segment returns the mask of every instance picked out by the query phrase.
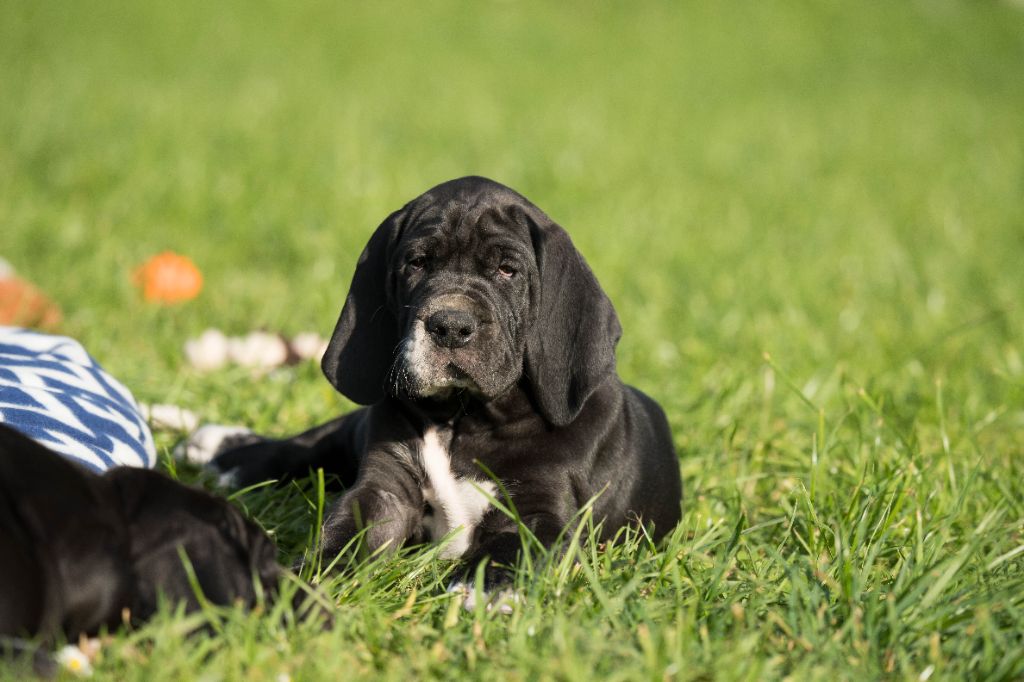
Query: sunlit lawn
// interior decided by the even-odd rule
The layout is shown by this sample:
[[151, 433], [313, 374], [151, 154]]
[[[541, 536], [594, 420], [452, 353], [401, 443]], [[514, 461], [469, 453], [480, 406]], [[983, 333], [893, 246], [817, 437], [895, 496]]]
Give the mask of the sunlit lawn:
[[[1024, 14], [1018, 2], [613, 4], [467, 3], [73, 3], [0, 1], [0, 255], [64, 307], [63, 332], [78, 338], [143, 401], [178, 403], [211, 420], [288, 434], [349, 408], [309, 363], [262, 378], [236, 368], [203, 375], [185, 365], [181, 344], [210, 326], [236, 335], [254, 329], [330, 332], [362, 244], [385, 215], [436, 182], [472, 172], [518, 188], [568, 229], [617, 306], [625, 331], [619, 350], [620, 374], [661, 401], [673, 426], [685, 487], [685, 520], [670, 540], [654, 548], [641, 538], [581, 550], [575, 564], [524, 566], [519, 578], [527, 600], [510, 616], [463, 612], [445, 590], [448, 564], [425, 552], [373, 562], [355, 576], [323, 577], [324, 592], [337, 603], [336, 626], [326, 633], [275, 614], [210, 614], [215, 634], [184, 637], [193, 622], [171, 612], [139, 631], [114, 633], [96, 664], [96, 680], [420, 678], [585, 679], [861, 679], [886, 675], [910, 679], [1014, 678], [1024, 675], [1024, 133]], [[313, 487], [243, 493], [235, 500], [276, 537], [287, 564], [307, 548], [317, 512]], [[145, 258], [167, 248], [189, 255], [203, 269], [206, 285], [199, 300], [170, 308], [146, 305], [131, 284], [131, 271]], [[158, 440], [167, 453], [179, 437], [165, 432]]]

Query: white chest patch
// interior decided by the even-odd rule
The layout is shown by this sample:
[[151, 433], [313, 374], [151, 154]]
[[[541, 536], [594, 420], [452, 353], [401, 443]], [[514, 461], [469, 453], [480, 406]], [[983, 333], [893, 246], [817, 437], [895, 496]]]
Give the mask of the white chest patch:
[[494, 497], [496, 487], [491, 480], [480, 481], [456, 477], [451, 470], [449, 453], [443, 445], [436, 429], [431, 427], [426, 430], [420, 456], [426, 478], [423, 496], [432, 509], [432, 514], [424, 515], [423, 526], [433, 541], [438, 541], [456, 530], [441, 555], [446, 558], [459, 558], [468, 550], [474, 530], [490, 505], [488, 496]]

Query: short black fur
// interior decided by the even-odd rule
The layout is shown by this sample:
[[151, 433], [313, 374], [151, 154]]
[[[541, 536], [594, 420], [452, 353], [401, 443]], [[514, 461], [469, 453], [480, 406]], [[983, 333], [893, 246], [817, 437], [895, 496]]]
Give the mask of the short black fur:
[[204, 597], [214, 604], [256, 603], [256, 580], [269, 596], [275, 591], [280, 571], [274, 545], [264, 533], [225, 500], [183, 485], [155, 471], [129, 468], [114, 469], [102, 476], [85, 470], [7, 426], [0, 423], [0, 637], [38, 637], [44, 642], [95, 634], [104, 628], [115, 630], [125, 617], [137, 624], [155, 614], [160, 594], [172, 603], [185, 602], [190, 610], [199, 606], [179, 552], [184, 551], [195, 572]]

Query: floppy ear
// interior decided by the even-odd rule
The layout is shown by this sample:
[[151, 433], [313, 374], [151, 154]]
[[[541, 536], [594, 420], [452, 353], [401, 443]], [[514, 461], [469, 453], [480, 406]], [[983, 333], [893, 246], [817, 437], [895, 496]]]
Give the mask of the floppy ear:
[[400, 340], [397, 319], [388, 306], [389, 262], [393, 246], [397, 241], [406, 212], [404, 208], [393, 213], [378, 227], [360, 256], [346, 300], [321, 364], [322, 369], [327, 378], [340, 393], [358, 404], [368, 405], [384, 399], [384, 382]]
[[254, 602], [253, 571], [257, 574], [265, 589], [272, 590], [280, 572], [273, 542], [225, 499], [184, 485], [158, 472], [139, 469], [118, 468], [106, 474], [119, 495], [121, 512], [128, 521], [135, 586], [132, 614], [137, 619], [147, 618], [157, 609], [159, 593], [174, 601], [184, 600], [190, 610], [199, 606], [190, 578], [183, 565], [180, 551], [185, 552], [202, 593], [213, 603], [227, 605], [239, 599], [248, 606]]
[[557, 426], [564, 426], [576, 418], [588, 397], [615, 368], [615, 347], [621, 335], [621, 327], [611, 302], [600, 286], [592, 272], [563, 229], [542, 214], [534, 216], [527, 212], [526, 218], [529, 225], [539, 272], [539, 291], [533, 293], [534, 320], [527, 340], [524, 369], [542, 413], [549, 422]]

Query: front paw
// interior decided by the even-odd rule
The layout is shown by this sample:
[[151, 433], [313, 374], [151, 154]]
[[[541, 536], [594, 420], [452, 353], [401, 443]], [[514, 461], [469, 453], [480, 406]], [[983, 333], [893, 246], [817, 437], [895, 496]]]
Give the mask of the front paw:
[[218, 475], [218, 483], [223, 487], [237, 489], [280, 478], [287, 467], [283, 461], [286, 457], [285, 448], [280, 442], [264, 439], [251, 433], [251, 438], [248, 443], [243, 442], [234, 444], [228, 448], [223, 448], [208, 465], [211, 470]]
[[185, 440], [178, 444], [173, 453], [176, 460], [182, 460], [195, 464], [207, 465], [219, 455], [229, 450], [263, 440], [249, 429], [245, 427], [233, 425], [206, 424], [192, 432]]
[[455, 573], [457, 577], [448, 588], [448, 592], [463, 595], [462, 607], [467, 611], [474, 611], [481, 598], [487, 611], [495, 610], [506, 615], [511, 613], [515, 605], [524, 601], [522, 594], [514, 587], [514, 573], [510, 566], [496, 562], [486, 555], [477, 556], [463, 562], [460, 572]]
[[512, 587], [510, 583], [505, 583], [504, 587], [477, 590], [475, 582], [469, 581], [457, 580], [449, 586], [447, 592], [463, 596], [462, 607], [465, 611], [474, 612], [481, 599], [487, 612], [495, 611], [504, 615], [512, 614], [517, 606], [525, 603], [525, 597], [520, 591]]

